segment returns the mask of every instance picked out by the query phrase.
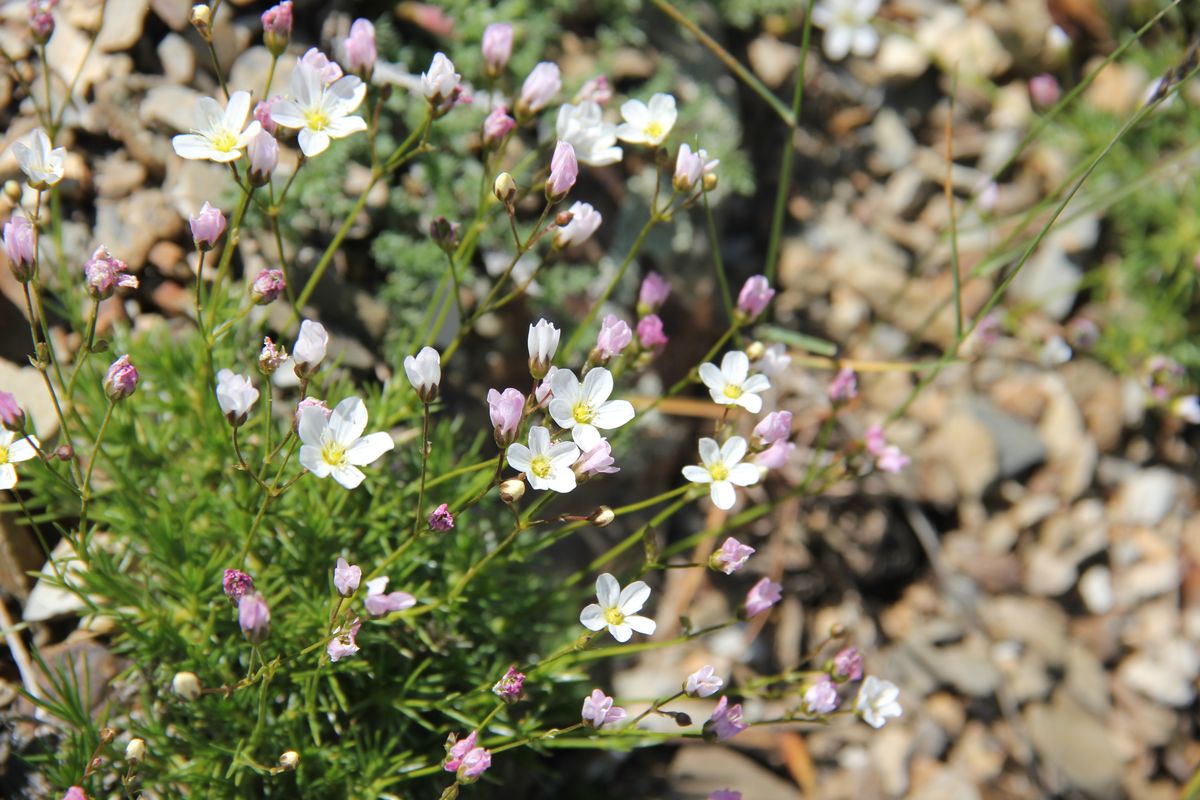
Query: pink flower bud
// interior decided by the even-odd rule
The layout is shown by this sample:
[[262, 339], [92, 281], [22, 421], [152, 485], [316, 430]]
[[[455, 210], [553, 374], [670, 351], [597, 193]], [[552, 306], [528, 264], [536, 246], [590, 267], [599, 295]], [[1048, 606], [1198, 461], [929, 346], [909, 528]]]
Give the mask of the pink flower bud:
[[205, 202], [199, 212], [194, 216], [190, 218], [190, 227], [193, 239], [198, 249], [202, 251], [211, 250], [224, 232], [226, 227], [226, 219], [223, 213], [218, 209]]
[[671, 289], [670, 285], [659, 273], [652, 271], [645, 276], [640, 287], [637, 306], [639, 314], [645, 315], [657, 311], [668, 299]]
[[278, 269], [269, 269], [258, 274], [250, 286], [250, 295], [253, 302], [257, 305], [266, 305], [277, 299], [287, 289], [283, 271]]
[[13, 431], [19, 431], [25, 426], [25, 413], [18, 403], [14, 395], [4, 391], [0, 391], [0, 424], [6, 429]]
[[864, 673], [864, 660], [858, 648], [852, 646], [843, 649], [834, 656], [832, 668], [832, 676], [839, 681], [853, 681], [861, 679]]
[[464, 757], [472, 750], [476, 748], [477, 734], [473, 730], [468, 736], [462, 739], [455, 741], [452, 734], [447, 743], [447, 755], [443, 763], [444, 770], [450, 772], [456, 772], [461, 765]]
[[489, 389], [487, 396], [490, 418], [494, 428], [494, 434], [497, 445], [503, 448], [514, 441], [519, 430], [524, 413], [525, 399], [521, 392], [513, 388], [509, 388], [501, 392], [494, 389]]
[[279, 144], [275, 137], [264, 129], [258, 132], [250, 141], [246, 149], [249, 160], [249, 174], [251, 182], [259, 186], [265, 185], [269, 180], [278, 163], [279, 155]]
[[827, 675], [821, 674], [805, 691], [803, 697], [806, 710], [809, 714], [820, 715], [828, 714], [836, 710], [839, 700], [836, 686]]
[[582, 454], [572, 468], [578, 479], [582, 480], [597, 474], [612, 474], [620, 471], [620, 468], [614, 466], [615, 462], [611, 454], [611, 446], [608, 441], [602, 439], [598, 444]]
[[854, 371], [849, 368], [842, 368], [835, 375], [828, 388], [828, 395], [831, 401], [835, 403], [845, 402], [857, 396], [857, 380]]
[[751, 618], [765, 611], [780, 601], [782, 586], [764, 577], [751, 588], [747, 595], [745, 602], [745, 613], [747, 618]]
[[481, 47], [487, 73], [492, 78], [498, 77], [504, 70], [511, 56], [513, 43], [513, 29], [511, 24], [503, 23], [493, 23], [486, 28], [483, 35]]
[[272, 54], [276, 57], [280, 56], [286, 48], [289, 41], [293, 26], [293, 3], [289, 0], [284, 1], [272, 7], [261, 15], [261, 20], [263, 27], [264, 43]]
[[787, 462], [792, 452], [795, 448], [794, 444], [785, 440], [778, 440], [765, 450], [757, 455], [754, 460], [754, 465], [768, 469], [777, 469], [783, 467]]
[[792, 413], [788, 411], [777, 411], [769, 414], [758, 423], [754, 429], [753, 435], [765, 444], [771, 444], [789, 437], [791, 433], [791, 428], [793, 417]]
[[761, 314], [774, 296], [776, 292], [770, 287], [766, 277], [757, 274], [746, 281], [739, 293], [737, 305], [737, 309], [750, 319], [755, 318]]
[[886, 440], [882, 426], [876, 424], [869, 427], [865, 433], [864, 438], [864, 443], [867, 451], [876, 456], [880, 455], [886, 446]]
[[561, 140], [557, 142], [552, 158], [550, 174], [545, 186], [547, 197], [553, 201], [565, 197], [575, 183], [578, 175], [578, 165], [573, 146], [569, 143]]
[[327, 86], [335, 82], [343, 76], [342, 69], [317, 48], [313, 47], [305, 52], [300, 61], [320, 74], [322, 82]]
[[46, 43], [52, 35], [55, 28], [55, 20], [51, 11], [58, 0], [29, 0], [28, 8], [31, 32], [35, 41], [40, 44]]
[[428, 522], [430, 530], [440, 532], [444, 532], [454, 528], [454, 517], [446, 503], [442, 503], [436, 507], [434, 511], [429, 515]]
[[15, 215], [3, 226], [3, 246], [9, 262], [10, 269], [17, 280], [22, 283], [28, 282], [33, 277], [36, 258], [36, 233], [33, 225], [25, 216]]
[[1056, 78], [1049, 74], [1041, 74], [1029, 79], [1029, 90], [1031, 98], [1036, 105], [1042, 107], [1053, 106], [1058, 100], [1060, 96], [1060, 87]]
[[275, 103], [281, 99], [279, 95], [277, 95], [259, 102], [255, 106], [253, 112], [254, 119], [258, 121], [263, 130], [272, 135], [276, 134], [278, 130], [278, 124], [274, 122], [271, 116], [271, 110]]
[[521, 697], [526, 675], [516, 670], [515, 666], [510, 666], [504, 676], [493, 686], [492, 691], [506, 702], [514, 702]]
[[637, 337], [642, 348], [646, 350], [657, 350], [665, 346], [669, 340], [663, 330], [662, 320], [655, 314], [649, 314], [638, 321], [636, 328]]
[[594, 102], [602, 106], [611, 100], [613, 93], [610, 83], [605, 75], [600, 75], [586, 82], [577, 93], [573, 100], [576, 105], [586, 102]]
[[99, 246], [85, 265], [84, 269], [88, 292], [93, 298], [102, 300], [111, 296], [117, 287], [128, 288], [138, 288], [139, 282], [136, 277], [126, 274], [127, 264], [114, 256], [103, 246]]
[[131, 395], [136, 390], [139, 378], [138, 371], [131, 362], [128, 355], [122, 355], [110, 365], [103, 382], [103, 386], [107, 397], [114, 403]]
[[632, 341], [633, 334], [627, 323], [610, 313], [604, 318], [597, 342], [597, 347], [601, 361], [605, 361], [620, 354]]
[[225, 570], [222, 583], [224, 592], [232, 604], [236, 605], [244, 595], [254, 591], [253, 579], [247, 574], [239, 570], [230, 568]]
[[561, 74], [558, 66], [551, 62], [540, 62], [529, 74], [523, 84], [519, 99], [516, 106], [519, 116], [526, 117], [536, 113], [546, 106], [561, 89]]
[[361, 18], [355, 20], [351, 26], [349, 35], [344, 42], [346, 61], [347, 66], [351, 71], [365, 76], [372, 71], [377, 58], [377, 51], [374, 25], [369, 21]]
[[490, 146], [495, 146], [513, 131], [516, 126], [516, 120], [509, 115], [507, 107], [503, 105], [496, 105], [485, 119], [483, 125], [484, 142]]
[[733, 574], [741, 569], [756, 549], [743, 544], [733, 537], [728, 537], [720, 549], [709, 558], [709, 565], [712, 569], [720, 571], [727, 575]]
[[250, 642], [257, 645], [264, 641], [269, 633], [270, 613], [267, 603], [261, 593], [256, 592], [243, 595], [238, 602], [238, 621], [243, 633]]
[[679, 193], [686, 193], [692, 191], [704, 176], [709, 173], [719, 164], [719, 160], [707, 161], [707, 152], [702, 149], [693, 152], [688, 144], [684, 143], [680, 147], [677, 158], [673, 180], [673, 186]]
[[335, 563], [334, 576], [334, 583], [335, 589], [341, 597], [351, 597], [357, 590], [360, 584], [362, 573], [361, 567], [349, 564], [344, 558], [339, 557]]

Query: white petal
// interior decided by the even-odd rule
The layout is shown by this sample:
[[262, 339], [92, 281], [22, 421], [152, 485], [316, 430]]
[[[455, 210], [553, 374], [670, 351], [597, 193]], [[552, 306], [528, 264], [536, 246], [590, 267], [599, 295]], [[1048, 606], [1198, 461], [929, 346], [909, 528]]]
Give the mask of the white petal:
[[757, 483], [761, 475], [761, 471], [759, 467], [753, 464], [747, 463], [741, 463], [731, 469], [728, 476], [728, 481], [738, 486], [750, 486]]
[[328, 425], [324, 412], [319, 408], [307, 407], [301, 410], [298, 428], [298, 435], [303, 444], [316, 448], [321, 446], [324, 432]]
[[0, 490], [9, 489], [16, 485], [17, 481], [17, 473], [12, 464], [0, 464]]
[[35, 437], [27, 437], [12, 442], [8, 447], [8, 461], [16, 463], [26, 461], [35, 458], [37, 453], [34, 445], [37, 441]]
[[332, 469], [332, 477], [340, 484], [347, 489], [353, 489], [360, 485], [365, 478], [364, 473], [355, 467], [348, 465], [342, 465]]
[[595, 586], [598, 602], [604, 608], [611, 608], [616, 606], [620, 593], [620, 587], [618, 582], [612, 574], [608, 573], [603, 573], [597, 578]]
[[709, 363], [705, 363], [699, 366], [699, 374], [703, 383], [714, 392], [723, 390], [728, 383], [722, 371], [715, 364]]
[[731, 466], [740, 462], [743, 458], [747, 450], [747, 442], [742, 436], [732, 436], [722, 447], [720, 453], [720, 460], [727, 466]]
[[719, 509], [726, 510], [731, 509], [736, 500], [736, 493], [732, 483], [726, 480], [712, 482], [710, 489], [710, 495], [713, 502]]
[[749, 393], [743, 393], [734, 403], [744, 408], [752, 414], [756, 414], [761, 411], [763, 402], [760, 395]]
[[277, 100], [271, 106], [271, 118], [276, 124], [291, 128], [303, 128], [306, 124], [306, 118], [302, 109], [295, 103], [289, 100]]
[[367, 124], [363, 118], [358, 116], [349, 116], [331, 120], [325, 129], [328, 135], [332, 138], [342, 138], [367, 129]]
[[828, 58], [835, 61], [845, 58], [850, 49], [853, 34], [852, 29], [844, 27], [833, 27], [826, 31], [823, 41], [823, 50]]
[[372, 463], [384, 454], [394, 448], [394, 442], [391, 436], [385, 432], [377, 432], [359, 439], [346, 451], [345, 456], [348, 462], [356, 466], [364, 466]]
[[239, 90], [231, 95], [224, 111], [223, 118], [228, 127], [236, 131], [241, 131], [245, 125], [250, 110], [251, 96], [247, 91]]
[[748, 393], [760, 393], [770, 389], [770, 379], [765, 375], [760, 373], [750, 376], [743, 382], [742, 387], [743, 392]]
[[605, 627], [604, 610], [598, 605], [594, 603], [585, 607], [580, 614], [580, 623], [590, 630], [595, 631], [601, 630]]
[[656, 630], [656, 622], [652, 619], [646, 617], [636, 616], [626, 616], [625, 623], [636, 632], [645, 635], [653, 635]]
[[348, 447], [355, 443], [364, 432], [368, 418], [368, 413], [365, 405], [360, 398], [351, 396], [341, 401], [332, 412], [329, 422], [330, 433], [336, 442]]
[[552, 472], [545, 481], [545, 488], [551, 491], [564, 494], [572, 491], [576, 488], [577, 480], [574, 472], [568, 468], [561, 468]]
[[576, 424], [573, 414], [572, 404], [567, 400], [554, 396], [551, 400], [548, 407], [549, 412], [556, 424], [565, 429], [572, 429]]
[[565, 369], [558, 369], [550, 379], [551, 391], [556, 399], [560, 399], [572, 405], [580, 398], [580, 383], [572, 371]]
[[605, 403], [595, 409], [592, 424], [599, 428], [608, 429], [617, 428], [631, 421], [635, 415], [635, 410], [631, 403], [624, 400], [614, 400]]
[[195, 116], [197, 123], [197, 129], [201, 131], [212, 131], [220, 128], [224, 120], [224, 110], [216, 100], [207, 96], [200, 98], [196, 105]]
[[643, 581], [635, 581], [624, 588], [619, 595], [617, 606], [622, 613], [627, 615], [636, 613], [641, 610], [651, 593], [650, 587]]
[[736, 404], [737, 401], [724, 394], [723, 390], [712, 388], [710, 391], [710, 396], [713, 401], [714, 402], [721, 405], [731, 405]]
[[513, 443], [509, 447], [506, 453], [507, 463], [514, 469], [520, 472], [529, 472], [532, 459], [532, 454], [528, 447], [519, 443]]
[[745, 352], [734, 350], [727, 353], [723, 358], [721, 364], [721, 371], [729, 382], [739, 386], [744, 383], [749, 372], [749, 360]]
[[321, 478], [327, 477], [331, 470], [329, 464], [322, 458], [320, 448], [315, 446], [306, 445], [302, 445], [299, 452], [299, 460], [301, 465], [315, 476]]
[[298, 135], [298, 141], [300, 148], [306, 157], [314, 157], [325, 151], [331, 143], [330, 137], [322, 131], [313, 131], [308, 128], [302, 128]]
[[543, 455], [550, 449], [550, 438], [548, 429], [541, 426], [532, 426], [529, 432], [529, 448], [534, 455]]
[[623, 119], [632, 126], [639, 128], [645, 128], [650, 121], [650, 112], [646, 105], [640, 101], [631, 99], [622, 104], [620, 111]]
[[588, 424], [580, 424], [576, 423], [570, 428], [573, 440], [580, 450], [587, 451], [598, 445], [602, 438], [595, 426]]
[[590, 370], [584, 377], [582, 388], [582, 395], [589, 406], [596, 407], [605, 402], [612, 393], [614, 382], [610, 371], [602, 367], [597, 367]]
[[869, 57], [874, 54], [878, 46], [879, 38], [877, 32], [872, 28], [868, 24], [858, 28], [854, 31], [853, 40], [851, 49], [855, 55], [864, 58]]
[[551, 446], [546, 454], [554, 467], [568, 467], [576, 461], [581, 456], [581, 450], [575, 443], [569, 442], [560, 442]]
[[720, 461], [721, 449], [719, 444], [713, 439], [705, 437], [699, 440], [698, 449], [702, 462], [706, 467]]
[[632, 628], [628, 624], [608, 625], [608, 632], [619, 642], [623, 643], [629, 641], [632, 635]]
[[707, 469], [699, 466], [689, 465], [682, 468], [682, 473], [686, 479], [692, 482], [706, 484], [712, 481], [711, 476]]
[[191, 160], [199, 160], [208, 159], [213, 151], [209, 142], [204, 136], [196, 134], [181, 134], [173, 137], [172, 144], [175, 151], [180, 157]]

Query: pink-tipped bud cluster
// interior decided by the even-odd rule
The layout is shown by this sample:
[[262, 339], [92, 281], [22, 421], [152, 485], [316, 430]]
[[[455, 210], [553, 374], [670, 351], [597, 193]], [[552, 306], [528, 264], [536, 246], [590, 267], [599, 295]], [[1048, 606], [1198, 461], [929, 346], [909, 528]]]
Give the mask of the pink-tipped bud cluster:
[[594, 102], [602, 106], [608, 103], [614, 94], [611, 85], [606, 75], [600, 75], [587, 81], [580, 89], [572, 100], [576, 104], [588, 102]]
[[250, 575], [238, 569], [229, 568], [225, 570], [222, 581], [223, 591], [232, 604], [236, 606], [243, 596], [254, 591], [254, 582]]
[[253, 109], [253, 116], [255, 120], [259, 122], [262, 129], [272, 135], [277, 133], [279, 126], [272, 118], [271, 113], [274, 104], [282, 98], [278, 94], [265, 100], [258, 102]]
[[289, 0], [284, 1], [270, 8], [261, 15], [264, 44], [276, 59], [285, 51], [289, 42], [293, 26], [293, 3]]
[[30, 29], [35, 42], [43, 45], [51, 38], [55, 28], [55, 22], [52, 11], [58, 0], [29, 0], [28, 7]]
[[36, 232], [32, 223], [25, 216], [15, 215], [3, 226], [3, 246], [13, 275], [20, 283], [26, 283], [34, 277], [36, 262]]
[[876, 467], [883, 472], [898, 473], [910, 464], [910, 459], [896, 445], [888, 444], [881, 426], [873, 425], [866, 432], [864, 439], [865, 449], [876, 458]]
[[521, 697], [526, 676], [522, 673], [516, 670], [515, 666], [510, 666], [504, 676], [493, 686], [492, 691], [506, 703], [515, 703]]
[[613, 314], [607, 314], [602, 323], [598, 336], [596, 348], [593, 352], [597, 363], [604, 363], [622, 353], [630, 344], [633, 338], [633, 333], [628, 324]]
[[103, 387], [106, 395], [111, 402], [115, 403], [133, 394], [137, 387], [139, 379], [137, 368], [132, 364], [128, 355], [122, 355], [110, 365], [103, 381]]
[[858, 648], [852, 646], [840, 650], [833, 658], [831, 668], [831, 674], [834, 679], [840, 681], [855, 681], [861, 679], [864, 673], [864, 659]]
[[126, 288], [136, 288], [140, 285], [137, 278], [126, 273], [128, 268], [126, 263], [114, 256], [102, 245], [95, 250], [91, 258], [85, 263], [84, 270], [88, 293], [95, 299], [100, 300], [106, 299], [112, 295], [117, 287]]
[[252, 302], [257, 305], [267, 305], [280, 297], [286, 288], [286, 282], [283, 271], [279, 269], [268, 269], [258, 274], [250, 285], [249, 291]]
[[744, 606], [746, 618], [751, 618], [765, 611], [780, 601], [782, 597], [782, 586], [766, 577], [764, 577], [751, 588], [746, 597]]
[[455, 520], [454, 516], [445, 502], [437, 506], [430, 514], [428, 520], [428, 525], [430, 530], [438, 532], [445, 532], [454, 528]]
[[477, 734], [473, 731], [466, 738], [456, 741], [452, 738], [446, 744], [447, 755], [443, 763], [443, 769], [448, 772], [455, 773], [459, 782], [466, 784], [475, 782], [491, 766], [491, 753], [484, 748], [477, 746]]

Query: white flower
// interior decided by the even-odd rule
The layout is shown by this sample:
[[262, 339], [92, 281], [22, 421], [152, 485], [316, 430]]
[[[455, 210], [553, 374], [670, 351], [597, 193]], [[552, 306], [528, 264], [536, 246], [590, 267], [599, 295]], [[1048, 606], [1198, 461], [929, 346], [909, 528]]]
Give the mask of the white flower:
[[620, 111], [625, 122], [617, 127], [616, 134], [620, 140], [634, 144], [659, 145], [666, 139], [674, 125], [677, 117], [676, 102], [674, 97], [669, 94], [658, 93], [651, 97], [648, 106], [638, 100], [628, 100], [621, 107]]
[[576, 105], [565, 103], [559, 109], [556, 121], [556, 131], [557, 139], [571, 144], [574, 148], [577, 160], [581, 163], [596, 167], [618, 163], [623, 157], [622, 148], [616, 144], [616, 126], [603, 122], [601, 105], [593, 101], [586, 101]]
[[568, 224], [558, 229], [554, 235], [554, 243], [556, 247], [563, 248], [583, 243], [593, 235], [602, 222], [602, 215], [591, 205], [587, 203], [576, 201], [568, 210], [572, 217]]
[[607, 627], [611, 635], [619, 642], [628, 642], [634, 631], [647, 635], [653, 635], [656, 629], [655, 620], [637, 614], [643, 607], [651, 592], [650, 588], [644, 581], [635, 581], [622, 590], [614, 576], [604, 572], [596, 580], [597, 603], [587, 605], [580, 614], [580, 622], [590, 631], [599, 631]]
[[821, 0], [812, 8], [812, 22], [824, 30], [823, 49], [827, 57], [833, 60], [841, 60], [851, 52], [860, 57], [872, 56], [878, 47], [879, 36], [869, 22], [880, 6], [881, 0]]
[[36, 189], [44, 189], [57, 183], [63, 178], [66, 149], [61, 147], [51, 149], [51, 142], [43, 129], [39, 127], [13, 145], [13, 153], [22, 172], [27, 176], [30, 186]]
[[719, 369], [712, 363], [702, 364], [699, 368], [700, 377], [709, 390], [714, 402], [724, 405], [738, 405], [753, 413], [758, 413], [762, 407], [762, 398], [757, 394], [770, 388], [769, 378], [761, 374], [749, 375], [749, 359], [743, 351], [730, 351], [723, 358]]
[[32, 436], [16, 439], [16, 434], [10, 430], [0, 429], [0, 490], [10, 489], [16, 485], [18, 477], [14, 464], [33, 459], [37, 454], [38, 439]]
[[328, 419], [319, 407], [306, 407], [299, 411], [298, 433], [302, 443], [299, 456], [300, 464], [320, 479], [329, 476], [348, 489], [354, 489], [366, 478], [357, 467], [372, 463], [395, 446], [391, 436], [385, 432], [378, 432], [362, 437], [368, 418], [367, 408], [359, 398], [350, 396], [337, 405]]
[[174, 150], [182, 158], [193, 160], [209, 160], [219, 163], [233, 162], [242, 156], [242, 151], [258, 133], [262, 125], [253, 119], [247, 127], [246, 121], [251, 105], [251, 95], [244, 91], [236, 91], [230, 97], [224, 110], [212, 97], [201, 97], [196, 108], [197, 126], [192, 133], [176, 135], [172, 140]]
[[687, 677], [684, 687], [685, 694], [691, 697], [708, 697], [720, 691], [724, 684], [723, 680], [715, 674], [715, 669], [710, 665], [705, 665]]
[[248, 376], [235, 374], [230, 369], [221, 369], [217, 376], [218, 381], [216, 389], [216, 394], [221, 411], [233, 425], [238, 426], [244, 423], [251, 408], [259, 397], [259, 392], [253, 386]]
[[536, 377], [544, 377], [556, 352], [560, 340], [561, 330], [545, 319], [539, 319], [538, 323], [530, 325], [527, 340], [530, 368]]
[[421, 74], [421, 85], [424, 96], [434, 102], [439, 102], [451, 96], [461, 79], [452, 62], [443, 52], [436, 52], [433, 58], [429, 70]]
[[320, 323], [310, 320], [304, 320], [301, 324], [298, 336], [293, 348], [292, 356], [298, 373], [303, 372], [309, 374], [314, 373], [325, 357], [328, 343], [328, 334], [325, 328]]
[[683, 467], [682, 474], [691, 482], [710, 485], [710, 495], [713, 502], [720, 509], [727, 510], [733, 506], [736, 496], [734, 486], [749, 486], [758, 482], [761, 474], [758, 467], [750, 463], [741, 463], [747, 451], [747, 442], [742, 436], [731, 436], [722, 447], [712, 438], [699, 439], [699, 450], [703, 466], [690, 465]]
[[898, 687], [889, 681], [882, 680], [874, 676], [867, 676], [862, 683], [855, 705], [855, 709], [865, 722], [874, 728], [881, 728], [889, 717], [901, 717], [902, 707], [898, 701], [899, 691]]
[[602, 366], [589, 370], [581, 384], [572, 371], [565, 369], [557, 370], [550, 382], [553, 398], [548, 405], [551, 416], [560, 427], [571, 430], [573, 440], [585, 451], [590, 450], [598, 444], [602, 438], [597, 429], [609, 430], [618, 428], [632, 420], [635, 414], [632, 404], [623, 400], [608, 400], [614, 384], [611, 372]]
[[426, 346], [421, 349], [416, 356], [406, 356], [403, 363], [404, 369], [409, 380], [413, 387], [424, 402], [428, 402], [436, 396], [439, 387], [441, 374], [439, 353], [431, 347]]
[[546, 427], [532, 426], [529, 432], [529, 447], [519, 443], [510, 444], [506, 452], [507, 462], [513, 468], [525, 474], [531, 487], [536, 490], [548, 490], [565, 493], [575, 489], [577, 477], [570, 467], [580, 456], [580, 449], [572, 442], [561, 442], [551, 445], [549, 431]]
[[298, 62], [293, 69], [290, 81], [290, 98], [275, 101], [271, 107], [271, 120], [285, 127], [299, 129], [298, 142], [301, 150], [306, 157], [313, 157], [325, 151], [332, 141], [367, 129], [364, 118], [352, 114], [363, 102], [368, 87], [356, 76], [346, 75], [326, 86], [320, 71], [309, 64]]
[[770, 376], [780, 373], [790, 365], [791, 357], [783, 344], [774, 344], [766, 348], [764, 355], [755, 363], [761, 373]]

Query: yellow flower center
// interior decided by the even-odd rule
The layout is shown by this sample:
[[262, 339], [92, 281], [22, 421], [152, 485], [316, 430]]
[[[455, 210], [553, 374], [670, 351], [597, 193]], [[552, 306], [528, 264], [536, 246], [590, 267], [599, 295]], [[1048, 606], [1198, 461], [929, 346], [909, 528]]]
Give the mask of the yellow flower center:
[[4, 446], [0, 446], [0, 465], [3, 465], [9, 463], [9, 454], [8, 447]]
[[644, 128], [644, 133], [649, 140], [657, 141], [664, 137], [665, 132], [661, 123], [656, 120], [651, 122]]
[[723, 393], [726, 397], [735, 400], [741, 397], [743, 393], [741, 386], [730, 384], [724, 388]]
[[613, 607], [605, 610], [604, 617], [607, 624], [612, 625], [619, 625], [623, 624], [625, 620], [625, 615], [617, 608]]
[[328, 441], [322, 445], [321, 452], [322, 459], [333, 468], [342, 465], [345, 460], [346, 447], [335, 441]]
[[590, 424], [594, 416], [594, 412], [590, 406], [583, 402], [577, 402], [572, 410], [572, 416], [576, 423], [583, 424]]
[[715, 481], [722, 481], [727, 479], [729, 475], [729, 468], [723, 463], [716, 463], [709, 467], [710, 476]]
[[238, 141], [238, 137], [234, 132], [228, 129], [223, 129], [211, 138], [211, 144], [213, 149], [221, 152], [230, 152], [236, 148]]
[[543, 455], [538, 455], [531, 460], [530, 471], [536, 476], [544, 479], [548, 477], [551, 472], [552, 466], [550, 459]]
[[327, 127], [329, 123], [328, 115], [321, 109], [316, 109], [305, 112], [306, 127], [315, 131], [320, 131]]

